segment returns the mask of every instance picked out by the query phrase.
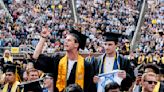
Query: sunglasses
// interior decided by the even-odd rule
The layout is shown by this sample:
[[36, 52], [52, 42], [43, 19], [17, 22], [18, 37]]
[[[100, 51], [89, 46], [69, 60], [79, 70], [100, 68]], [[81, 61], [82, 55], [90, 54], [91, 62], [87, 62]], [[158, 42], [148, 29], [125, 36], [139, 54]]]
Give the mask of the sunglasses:
[[153, 84], [153, 82], [156, 86], [157, 82], [155, 81], [151, 81], [145, 80], [144, 81], [149, 83], [147, 84]]

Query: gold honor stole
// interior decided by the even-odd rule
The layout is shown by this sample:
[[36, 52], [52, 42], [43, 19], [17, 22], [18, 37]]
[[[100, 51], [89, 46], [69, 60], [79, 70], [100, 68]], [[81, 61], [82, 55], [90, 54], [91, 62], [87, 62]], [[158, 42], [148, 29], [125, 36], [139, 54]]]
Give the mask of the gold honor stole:
[[[16, 92], [18, 84], [19, 84], [21, 83], [17, 81], [12, 85], [11, 92]], [[8, 87], [9, 83], [8, 83], [6, 84], [5, 84], [3, 89], [2, 92], [8, 92]]]
[[[68, 70], [67, 66], [69, 66], [67, 64], [68, 60], [67, 59], [67, 55], [65, 55], [59, 62], [58, 70], [58, 74], [56, 86], [58, 88], [59, 92], [60, 92], [66, 87], [67, 83], [67, 76], [66, 78], [67, 74], [67, 68]], [[80, 55], [78, 53], [78, 58], [76, 71], [75, 82], [76, 83], [81, 86], [82, 90], [84, 87], [84, 58]]]
[[160, 86], [160, 82], [158, 81], [156, 86], [155, 84], [155, 87], [153, 91], [154, 92], [159, 92]]

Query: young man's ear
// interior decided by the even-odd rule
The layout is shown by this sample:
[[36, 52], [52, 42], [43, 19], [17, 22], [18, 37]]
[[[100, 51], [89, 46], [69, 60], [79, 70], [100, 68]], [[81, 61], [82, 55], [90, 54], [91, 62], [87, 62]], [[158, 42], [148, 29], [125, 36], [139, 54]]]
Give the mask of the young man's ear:
[[79, 47], [79, 43], [75, 43], [75, 47], [79, 48], [77, 47]]

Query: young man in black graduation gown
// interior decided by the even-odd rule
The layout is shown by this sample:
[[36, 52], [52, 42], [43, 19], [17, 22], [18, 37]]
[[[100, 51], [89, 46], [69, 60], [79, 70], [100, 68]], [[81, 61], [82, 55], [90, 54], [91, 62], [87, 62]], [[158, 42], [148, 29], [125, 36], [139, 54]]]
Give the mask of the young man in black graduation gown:
[[2, 92], [19, 92], [18, 87], [18, 85], [21, 83], [17, 80], [18, 76], [17, 75], [18, 71], [17, 73], [18, 69], [17, 66], [13, 64], [4, 64], [4, 70], [3, 70], [5, 73], [5, 80], [6, 84], [4, 86], [2, 90]]
[[110, 33], [108, 32], [104, 34], [104, 44], [103, 44], [105, 51], [105, 53], [97, 58], [97, 59], [94, 63], [94, 67], [95, 75], [93, 79], [94, 82], [97, 83], [99, 79], [100, 78], [96, 75], [103, 73], [108, 73], [112, 71], [117, 69], [119, 70], [123, 70], [123, 71], [118, 73], [118, 76], [124, 79], [123, 80], [121, 83], [121, 90], [125, 91], [129, 91], [127, 90], [129, 89], [131, 85], [134, 80], [134, 74], [131, 66], [129, 61], [119, 54], [118, 53], [116, 50], [118, 43], [118, 39], [121, 35], [122, 34]]
[[54, 92], [58, 92], [56, 91], [59, 90], [59, 92], [63, 91], [64, 88], [70, 84], [76, 83], [81, 86], [81, 87], [84, 91], [85, 92], [93, 92], [92, 89], [92, 83], [93, 83], [92, 79], [93, 77], [92, 66], [89, 62], [85, 62], [84, 58], [80, 55], [79, 54], [78, 50], [79, 48], [84, 49], [84, 48], [86, 41], [86, 36], [75, 30], [70, 30], [73, 31], [66, 35], [66, 38], [64, 43], [64, 47], [66, 51], [66, 53], [65, 55], [57, 54], [52, 56], [48, 56], [43, 54], [41, 54], [45, 41], [46, 43], [46, 38], [50, 33], [47, 28], [44, 28], [42, 32], [41, 33], [42, 38], [41, 36], [39, 43], [37, 45], [33, 55], [33, 58], [36, 59], [35, 68], [47, 73], [54, 73], [54, 78], [55, 88]]

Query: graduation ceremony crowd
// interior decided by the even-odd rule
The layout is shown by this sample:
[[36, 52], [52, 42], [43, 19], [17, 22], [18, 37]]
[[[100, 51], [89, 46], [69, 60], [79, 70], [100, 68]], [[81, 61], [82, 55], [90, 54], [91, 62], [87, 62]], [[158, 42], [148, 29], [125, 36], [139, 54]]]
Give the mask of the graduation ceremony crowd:
[[[15, 60], [10, 50], [7, 49], [3, 51], [2, 59], [0, 57], [0, 92], [160, 92], [164, 92], [164, 14], [164, 0], [146, 0], [148, 4], [148, 8], [145, 14], [143, 24], [140, 33], [141, 37], [137, 39], [136, 49], [130, 52], [130, 43], [136, 28], [143, 0], [76, 0], [76, 4], [78, 20], [78, 23], [73, 24], [72, 12], [69, 0], [2, 0], [4, 3], [11, 16], [12, 17], [7, 16], [6, 10], [4, 10], [0, 5], [0, 47], [25, 47], [29, 45], [35, 48], [34, 52], [30, 53], [22, 60]], [[112, 72], [115, 70], [121, 70], [116, 74], [122, 81], [119, 83], [115, 80], [111, 82], [106, 81], [104, 86], [103, 91], [98, 91], [98, 83], [101, 81], [100, 74], [107, 74]]]

